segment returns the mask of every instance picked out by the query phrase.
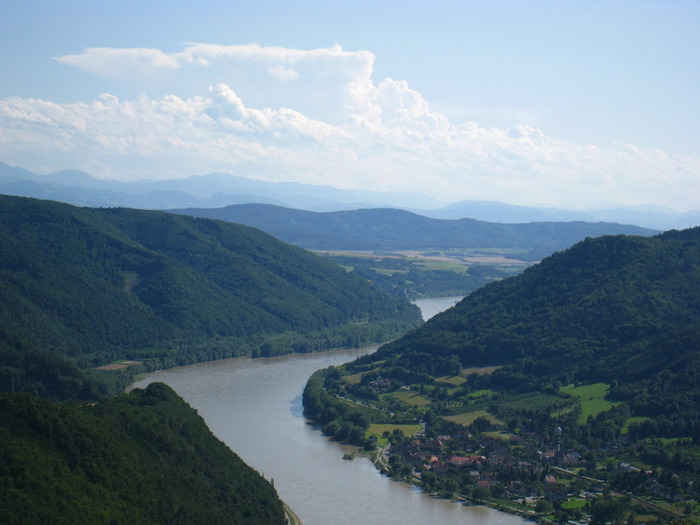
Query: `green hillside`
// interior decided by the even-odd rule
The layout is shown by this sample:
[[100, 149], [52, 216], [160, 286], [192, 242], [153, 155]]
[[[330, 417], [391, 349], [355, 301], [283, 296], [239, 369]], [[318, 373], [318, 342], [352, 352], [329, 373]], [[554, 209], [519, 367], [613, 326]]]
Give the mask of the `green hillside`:
[[[389, 460], [381, 467], [394, 476], [420, 482], [426, 490], [494, 501], [507, 506], [530, 494], [547, 498], [550, 518], [559, 521], [587, 518], [604, 524], [614, 512], [617, 519], [676, 521], [699, 517], [697, 482], [700, 478], [700, 228], [665, 233], [655, 237], [611, 236], [585, 240], [512, 277], [485, 286], [414, 331], [347, 365], [318, 372], [308, 382], [303, 399], [308, 415], [322, 424], [327, 435], [366, 445], [391, 444]], [[403, 430], [418, 423], [426, 425], [423, 435], [405, 440]], [[521, 504], [531, 518], [545, 513], [532, 502]], [[618, 499], [609, 491], [625, 491], [641, 500]], [[488, 491], [474, 489], [479, 478], [488, 480]], [[608, 491], [593, 502], [590, 493]], [[568, 508], [560, 502], [573, 500]]]
[[438, 249], [494, 249], [518, 250], [521, 259], [532, 262], [571, 245], [589, 236], [594, 237], [609, 234], [652, 235], [655, 231], [634, 226], [609, 223], [565, 222], [537, 222], [518, 224], [491, 223], [467, 218], [456, 220], [433, 219], [402, 210], [381, 208], [319, 213], [262, 204], [242, 204], [213, 209], [193, 208], [173, 211], [193, 216], [215, 218], [256, 227], [286, 242], [313, 250], [369, 250], [376, 251]]
[[652, 238], [620, 236], [589, 239], [550, 257], [516, 277], [494, 283], [479, 290], [450, 310], [432, 319], [426, 326], [383, 348], [378, 354], [383, 357], [400, 355], [430, 373], [442, 373], [454, 358], [464, 367], [497, 365], [502, 367], [481, 382], [510, 389], [537, 390], [554, 384], [614, 382], [608, 397], [628, 403], [634, 416], [664, 416], [663, 431], [668, 435], [686, 435], [689, 429], [700, 438], [700, 420], [697, 401], [700, 395], [700, 228], [679, 232], [671, 232]]
[[[48, 201], [0, 196], [0, 364], [0, 389], [33, 392], [54, 397], [93, 397], [94, 385], [79, 371], [122, 360], [143, 363], [131, 366], [131, 372], [196, 361], [243, 355], [271, 355], [296, 351], [304, 352], [343, 346], [356, 346], [387, 340], [420, 323], [419, 310], [400, 298], [389, 298], [366, 281], [309, 252], [285, 244], [253, 228], [216, 221], [142, 210], [80, 208]], [[92, 373], [88, 377], [114, 381], [123, 372]]]
[[137, 390], [97, 404], [81, 406], [59, 405], [24, 394], [0, 394], [0, 523], [77, 523], [170, 524], [210, 523], [286, 524], [282, 504], [273, 487], [212, 435], [201, 418], [166, 385], [156, 383], [143, 390]]
[[554, 252], [568, 247], [586, 238], [610, 234], [651, 235], [658, 232], [634, 226], [609, 223], [571, 222], [537, 222], [517, 224], [492, 223], [472, 219], [446, 220], [433, 219], [403, 210], [379, 208], [320, 213], [262, 204], [241, 204], [213, 209], [192, 208], [172, 211], [188, 215], [225, 220], [258, 228], [286, 242], [319, 252], [354, 273], [372, 282], [388, 294], [413, 298], [467, 295], [485, 284], [514, 274]]

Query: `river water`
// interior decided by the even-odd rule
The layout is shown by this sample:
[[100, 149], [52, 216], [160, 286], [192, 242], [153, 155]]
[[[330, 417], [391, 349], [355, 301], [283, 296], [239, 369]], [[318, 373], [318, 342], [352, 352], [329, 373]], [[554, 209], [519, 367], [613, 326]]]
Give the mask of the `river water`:
[[[355, 449], [330, 441], [303, 417], [302, 392], [308, 377], [318, 369], [342, 364], [376, 349], [370, 348], [255, 359], [241, 358], [196, 364], [151, 374], [132, 386], [143, 388], [149, 383], [159, 381], [168, 384], [202, 416], [213, 433], [233, 450], [248, 464], [274, 483], [279, 495], [298, 514], [304, 525], [402, 524], [451, 524], [522, 525], [523, 519], [479, 506], [470, 506], [425, 496], [416, 488], [394, 481], [380, 474], [368, 459], [359, 457], [351, 461], [342, 460], [344, 453]], [[449, 307], [458, 299], [439, 298]], [[418, 304], [432, 309], [436, 300], [432, 299], [426, 305]]]
[[420, 299], [414, 302], [420, 309], [424, 320], [426, 321], [435, 315], [453, 306], [463, 298], [463, 296], [450, 296], [448, 297], [440, 297]]

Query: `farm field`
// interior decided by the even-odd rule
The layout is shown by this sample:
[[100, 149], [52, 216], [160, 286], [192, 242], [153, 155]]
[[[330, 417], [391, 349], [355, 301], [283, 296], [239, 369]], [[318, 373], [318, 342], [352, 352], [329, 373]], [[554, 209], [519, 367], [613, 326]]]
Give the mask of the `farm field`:
[[560, 392], [570, 395], [578, 399], [581, 405], [582, 412], [578, 422], [582, 424], [587, 421], [589, 416], [595, 416], [612, 408], [616, 404], [605, 399], [605, 397], [609, 391], [611, 385], [603, 383], [594, 383], [596, 384], [584, 385], [576, 387], [572, 385], [560, 388]]

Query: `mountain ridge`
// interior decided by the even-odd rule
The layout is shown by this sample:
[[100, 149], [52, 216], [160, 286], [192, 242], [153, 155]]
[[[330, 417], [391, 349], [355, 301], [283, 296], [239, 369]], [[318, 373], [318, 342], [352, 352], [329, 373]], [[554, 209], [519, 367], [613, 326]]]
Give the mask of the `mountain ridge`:
[[0, 394], [0, 440], [3, 456], [0, 466], [0, 486], [4, 495], [0, 502], [0, 520], [4, 523], [160, 523], [217, 523], [286, 524], [283, 506], [273, 486], [212, 434], [201, 417], [171, 389], [162, 383], [154, 383], [146, 388], [88, 405], [57, 404], [25, 394]]
[[[576, 221], [611, 222], [635, 225], [657, 230], [692, 227], [700, 224], [700, 210], [680, 213], [657, 207], [623, 207], [579, 211], [507, 204], [487, 201], [465, 201], [448, 204], [419, 194], [407, 192], [375, 192], [368, 190], [344, 190], [332, 187], [288, 182], [273, 183], [222, 173], [216, 173], [171, 180], [147, 180], [128, 182], [96, 178], [75, 169], [41, 176], [0, 162], [0, 193], [55, 200], [82, 206], [115, 206], [157, 209], [200, 207], [214, 208], [233, 204], [262, 203], [315, 211], [338, 211], [351, 209], [385, 207], [400, 208], [433, 218], [444, 219], [471, 218], [491, 222]], [[62, 172], [74, 181], [83, 181], [83, 185], [71, 185], [61, 177]]]
[[518, 249], [524, 252], [528, 261], [533, 262], [557, 250], [563, 249], [586, 237], [617, 233], [649, 235], [659, 232], [642, 228], [617, 224], [576, 222], [568, 223], [536, 223], [510, 224], [490, 223], [467, 218], [452, 220], [429, 218], [406, 210], [377, 208], [330, 212], [315, 212], [262, 204], [244, 204], [211, 209], [174, 209], [169, 211], [200, 217], [214, 218], [256, 227], [286, 242], [313, 250], [369, 250], [380, 251], [426, 249], [482, 249], [497, 248]]
[[[0, 196], [0, 288], [4, 302], [0, 317], [1, 388], [9, 391], [12, 380], [18, 389], [25, 379], [32, 389], [41, 387], [30, 378], [25, 357], [30, 350], [59, 357], [85, 369], [124, 359], [143, 361], [157, 367], [242, 355], [268, 355], [381, 342], [421, 322], [418, 309], [404, 298], [387, 296], [365, 280], [310, 252], [283, 243], [258, 230], [245, 226], [154, 211], [123, 209], [79, 208], [65, 204], [18, 197]], [[70, 392], [69, 381], [53, 385], [53, 395]]]
[[421, 485], [425, 491], [523, 511], [532, 519], [544, 516], [562, 524], [572, 519], [582, 523], [645, 522], [652, 518], [664, 524], [698, 520], [696, 483], [700, 464], [700, 227], [648, 237], [621, 235], [587, 239], [550, 256], [516, 276], [487, 284], [409, 333], [352, 362], [316, 372], [309, 380], [304, 391], [305, 413], [335, 439], [382, 450], [378, 466], [392, 477]]

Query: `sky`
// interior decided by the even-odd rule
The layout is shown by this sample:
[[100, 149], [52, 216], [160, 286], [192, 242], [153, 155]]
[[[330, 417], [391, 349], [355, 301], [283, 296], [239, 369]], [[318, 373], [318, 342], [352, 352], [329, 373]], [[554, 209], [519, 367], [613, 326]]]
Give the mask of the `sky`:
[[126, 180], [179, 178], [218, 172], [270, 181], [293, 181], [353, 189], [419, 192], [447, 203], [468, 200], [490, 200], [513, 204], [578, 209], [641, 205], [663, 206], [678, 211], [700, 210], [700, 2], [667, 0], [507, 1], [364, 1], [146, 1], [0, 0], [0, 161], [38, 173], [78, 168], [96, 177]]

